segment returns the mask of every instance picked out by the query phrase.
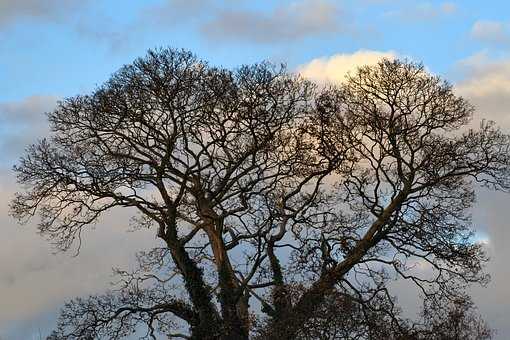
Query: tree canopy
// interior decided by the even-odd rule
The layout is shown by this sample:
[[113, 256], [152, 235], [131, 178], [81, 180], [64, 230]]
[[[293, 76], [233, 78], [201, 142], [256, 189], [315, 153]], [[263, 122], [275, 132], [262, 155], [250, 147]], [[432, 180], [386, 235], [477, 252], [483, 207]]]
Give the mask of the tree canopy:
[[[63, 251], [81, 243], [80, 233], [116, 206], [132, 210], [134, 226], [152, 230], [163, 243], [138, 255], [139, 265], [132, 271], [117, 270], [122, 283], [106, 295], [74, 299], [65, 305], [52, 339], [122, 338], [146, 326], [146, 337], [161, 336], [196, 339], [313, 339], [322, 334], [324, 339], [379, 339], [381, 334], [394, 334], [396, 339], [418, 339], [417, 331], [440, 330], [438, 310], [431, 301], [451, 302], [465, 312], [473, 309], [463, 293], [467, 285], [488, 281], [482, 265], [487, 260], [482, 245], [474, 241], [470, 212], [478, 185], [505, 192], [510, 186], [509, 138], [491, 122], [481, 122], [479, 130], [466, 129], [475, 109], [464, 99], [455, 95], [450, 84], [426, 71], [422, 65], [405, 60], [381, 60], [377, 65], [361, 67], [341, 84], [320, 86], [269, 62], [242, 66], [234, 70], [211, 66], [188, 51], [159, 48], [121, 68], [108, 81], [90, 94], [65, 99], [48, 115], [52, 135], [29, 147], [15, 169], [19, 183], [27, 188], [13, 199], [10, 212], [21, 222], [39, 214], [39, 231]], [[394, 278], [412, 281], [425, 300], [423, 325], [404, 319], [387, 285]], [[491, 335], [480, 319], [462, 316], [464, 331], [477, 327], [486, 331], [474, 339], [485, 339]]]

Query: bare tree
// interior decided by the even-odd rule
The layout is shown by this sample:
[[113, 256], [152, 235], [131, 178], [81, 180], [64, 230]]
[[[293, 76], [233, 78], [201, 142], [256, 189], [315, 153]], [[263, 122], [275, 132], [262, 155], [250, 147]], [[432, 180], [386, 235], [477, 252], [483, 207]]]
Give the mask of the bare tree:
[[[350, 340], [373, 339], [404, 340], [427, 340], [431, 339], [444, 340], [489, 340], [494, 333], [477, 313], [476, 308], [469, 297], [460, 295], [453, 300], [429, 298], [425, 299], [420, 318], [416, 320], [403, 318], [399, 309], [395, 307], [394, 300], [390, 297], [376, 299], [368, 302], [361, 302], [355, 298], [340, 291], [335, 290], [329, 294], [313, 316], [304, 324], [300, 328], [295, 339], [306, 340], [333, 340], [337, 339]], [[260, 338], [265, 338], [263, 327]]]
[[[340, 308], [349, 308], [349, 301], [355, 301], [367, 321], [375, 310], [397, 326], [397, 311], [387, 287], [388, 279], [396, 276], [414, 282], [426, 298], [454, 298], [470, 283], [484, 283], [487, 279], [481, 268], [486, 259], [481, 246], [473, 241], [469, 210], [474, 202], [474, 183], [498, 190], [509, 189], [509, 139], [491, 123], [483, 122], [479, 130], [460, 133], [471, 118], [473, 109], [465, 100], [454, 95], [449, 84], [427, 73], [419, 63], [383, 60], [377, 66], [361, 68], [340, 86], [323, 88], [267, 63], [241, 67], [233, 71], [210, 66], [187, 51], [165, 49], [155, 51], [116, 72], [110, 80], [91, 94], [65, 99], [49, 116], [52, 136], [30, 147], [16, 168], [19, 183], [28, 188], [14, 198], [10, 211], [22, 222], [39, 213], [39, 231], [64, 250], [81, 241], [80, 232], [115, 206], [138, 212], [133, 222], [139, 227], [153, 228], [165, 246], [140, 255], [140, 267], [133, 272], [120, 271], [120, 288], [105, 295], [73, 300], [64, 307], [53, 339], [123, 337], [146, 325], [148, 338], [160, 333], [172, 338], [209, 339], [245, 339], [262, 334], [265, 339], [294, 339], [333, 298]], [[342, 301], [333, 297], [334, 290], [345, 297]]]
[[419, 339], [428, 339], [432, 338], [440, 340], [485, 340], [490, 339], [493, 333], [484, 320], [476, 313], [476, 309], [471, 299], [467, 296], [460, 296], [451, 301], [440, 300], [430, 299], [425, 301], [422, 312], [423, 325], [420, 330]]

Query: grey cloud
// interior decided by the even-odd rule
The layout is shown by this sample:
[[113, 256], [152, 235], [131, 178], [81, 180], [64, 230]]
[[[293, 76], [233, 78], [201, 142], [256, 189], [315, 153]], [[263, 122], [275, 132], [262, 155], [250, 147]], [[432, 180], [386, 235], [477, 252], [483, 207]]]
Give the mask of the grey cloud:
[[396, 18], [403, 21], [426, 21], [435, 20], [440, 18], [446, 16], [454, 14], [458, 10], [457, 5], [451, 2], [443, 2], [436, 5], [429, 2], [423, 2], [412, 6], [403, 5], [399, 8], [394, 10], [390, 10], [384, 13], [384, 16], [388, 18]]
[[145, 23], [156, 24], [162, 26], [171, 26], [178, 23], [193, 21], [195, 19], [202, 19], [205, 14], [218, 12], [219, 8], [216, 3], [210, 0], [165, 0], [163, 3], [146, 7], [144, 11], [140, 14], [140, 20]]
[[[510, 339], [510, 325], [508, 321], [508, 310], [510, 310], [510, 293], [507, 288], [510, 281], [510, 268], [507, 263], [510, 256], [510, 249], [507, 244], [510, 237], [510, 212], [508, 208], [510, 204], [510, 194], [478, 189], [478, 196], [473, 213], [474, 226], [488, 236], [487, 248], [490, 259], [486, 269], [493, 279], [487, 287], [473, 287], [472, 292], [475, 301], [484, 317], [497, 332], [495, 339]], [[510, 63], [508, 59], [493, 60], [485, 54], [481, 53], [464, 60], [457, 65], [457, 70], [461, 76], [455, 87], [457, 92], [475, 105], [476, 111], [472, 126], [477, 124], [482, 119], [494, 120], [506, 134], [510, 132]]]
[[478, 201], [475, 207], [474, 214], [475, 225], [480, 226], [489, 236], [488, 252], [490, 259], [485, 270], [491, 275], [491, 281], [487, 287], [473, 287], [472, 293], [477, 304], [482, 314], [493, 328], [497, 330], [496, 339], [504, 340], [510, 338], [510, 325], [508, 322], [508, 310], [510, 310], [510, 293], [508, 289], [508, 283], [510, 280], [510, 268], [507, 261], [510, 257], [510, 249], [507, 242], [510, 238], [510, 213], [508, 208], [510, 205], [510, 195], [506, 193], [496, 193], [484, 190], [481, 190], [478, 194]]
[[[4, 27], [24, 19], [32, 21], [53, 22], [66, 26], [81, 37], [110, 47], [110, 51], [117, 51], [133, 45], [134, 40], [138, 41], [155, 29], [170, 29], [178, 25], [182, 25], [197, 33], [206, 39], [214, 42], [225, 41], [245, 41], [249, 43], [273, 43], [285, 41], [296, 41], [309, 37], [335, 33], [356, 34], [355, 30], [349, 23], [348, 17], [343, 14], [338, 3], [332, 0], [300, 0], [287, 4], [281, 4], [269, 11], [250, 8], [245, 1], [224, 0], [220, 1], [208, 0], [164, 0], [158, 3], [146, 5], [131, 22], [116, 25], [107, 15], [98, 11], [92, 0], [63, 2], [56, 0], [24, 0], [16, 1], [0, 0], [0, 30]], [[92, 22], [97, 21], [98, 17], [103, 24], [99, 27]]]
[[110, 53], [118, 53], [124, 51], [128, 48], [133, 46], [138, 36], [139, 30], [134, 26], [120, 28], [111, 25], [111, 19], [104, 15], [101, 21], [105, 23], [102, 27], [99, 27], [91, 24], [87, 20], [82, 18], [75, 23], [74, 28], [75, 32], [81, 37], [107, 47]]
[[479, 20], [474, 23], [471, 32], [471, 37], [483, 43], [496, 46], [502, 46], [506, 47], [510, 46], [510, 24], [503, 22], [497, 21]]
[[53, 110], [58, 98], [54, 96], [31, 96], [18, 101], [0, 102], [0, 235], [0, 302], [0, 337], [4, 336], [8, 339], [26, 339], [27, 329], [31, 335], [39, 324], [44, 329], [48, 329], [48, 321], [38, 321], [39, 316], [51, 310], [52, 317], [56, 317], [57, 309], [69, 298], [102, 292], [107, 289], [112, 280], [111, 267], [129, 268], [134, 260], [134, 252], [155, 245], [153, 233], [149, 230], [126, 233], [129, 228], [129, 220], [133, 212], [127, 209], [114, 211], [93, 227], [87, 228], [83, 235], [83, 243], [79, 257], [71, 257], [72, 253], [54, 254], [50, 243], [37, 234], [35, 221], [25, 226], [20, 226], [8, 215], [8, 202], [20, 188], [15, 184], [14, 173], [4, 167], [13, 163], [15, 158], [19, 157], [26, 145], [48, 134], [48, 123], [44, 112]]
[[271, 43], [290, 40], [294, 41], [312, 36], [342, 32], [346, 32], [347, 28], [338, 23], [346, 20], [339, 7], [332, 2], [321, 0], [305, 0], [285, 6], [279, 6], [269, 13], [252, 10], [230, 10], [224, 9], [218, 12], [216, 16], [202, 26], [201, 31], [204, 36], [214, 40], [225, 40], [244, 41], [260, 43]]
[[0, 164], [12, 163], [13, 159], [19, 156], [26, 146], [47, 133], [48, 131], [45, 112], [51, 111], [56, 106], [57, 97], [53, 96], [31, 96], [18, 101], [0, 102]]
[[31, 96], [19, 101], [0, 102], [0, 122], [7, 124], [34, 121], [35, 118], [45, 112], [51, 111], [54, 107], [57, 100], [57, 96], [48, 96], [41, 95], [37, 96]]
[[[171, 28], [184, 23], [197, 25], [199, 21], [204, 19], [204, 15], [217, 12], [219, 3], [212, 0], [163, 0], [162, 2], [146, 5], [139, 11], [131, 21], [122, 23], [118, 23], [106, 14], [96, 10], [94, 12], [94, 6], [90, 6], [88, 14], [78, 17], [71, 25], [75, 32], [80, 36], [108, 47], [110, 52], [115, 53], [131, 48], [142, 41], [147, 36], [156, 29], [158, 30]], [[93, 24], [91, 18], [102, 23], [100, 26]], [[229, 2], [235, 0], [225, 0], [222, 2]]]
[[294, 41], [313, 36], [342, 32], [346, 34], [349, 28], [338, 23], [347, 21], [340, 8], [335, 2], [327, 0], [302, 0], [284, 5], [278, 5], [270, 11], [247, 8], [243, 1], [224, 0], [215, 2], [210, 0], [167, 0], [161, 4], [147, 7], [139, 19], [141, 26], [155, 24], [161, 27], [172, 27], [176, 25], [185, 25], [198, 30], [199, 34], [211, 41], [245, 41], [251, 43], [272, 43], [290, 40]]
[[[87, 228], [83, 235], [83, 243], [79, 257], [71, 257], [72, 253], [62, 253], [54, 254], [50, 244], [38, 235], [34, 223], [23, 226], [17, 225], [15, 221], [8, 216], [8, 201], [18, 189], [11, 171], [0, 170], [0, 252], [0, 299], [2, 303], [0, 307], [0, 336], [4, 335], [8, 339], [20, 339], [19, 334], [30, 325], [28, 321], [36, 319], [41, 313], [52, 310], [52, 316], [56, 315], [56, 309], [68, 299], [78, 296], [84, 296], [105, 291], [113, 280], [111, 267], [129, 268], [134, 261], [134, 252], [156, 245], [152, 231], [148, 230], [127, 233], [131, 211], [125, 209], [114, 211], [92, 228]], [[20, 320], [27, 321], [16, 324]]]
[[37, 19], [47, 21], [57, 21], [63, 19], [66, 14], [76, 10], [87, 3], [87, 0], [71, 0], [67, 1], [53, 0], [0, 0], [0, 26], [16, 23], [17, 20], [26, 18]]
[[[114, 24], [112, 18], [98, 10], [95, 2], [91, 0], [80, 1], [76, 0], [65, 1], [53, 0], [20, 0], [16, 1], [0, 0], [0, 29], [24, 19], [32, 21], [53, 22], [66, 26], [81, 37], [109, 47], [114, 52], [130, 47], [155, 29], [167, 29], [182, 25], [197, 33], [206, 39], [214, 42], [229, 41], [255, 43], [274, 43], [286, 41], [298, 41], [304, 38], [337, 33], [356, 35], [358, 30], [349, 23], [349, 17], [344, 15], [337, 1], [329, 0], [300, 0], [286, 4], [280, 4], [270, 10], [254, 9], [248, 6], [246, 1], [224, 0], [220, 1], [208, 0], [164, 0], [158, 3], [146, 5], [130, 23]], [[98, 26], [92, 22], [98, 21], [98, 15], [102, 24]]]
[[486, 55], [482, 53], [473, 56], [459, 63], [458, 68], [462, 78], [457, 82], [456, 87], [457, 92], [470, 100], [476, 107], [475, 121], [484, 118], [496, 121], [506, 131], [510, 133], [510, 94], [510, 60], [506, 59], [492, 60]]
[[[20, 23], [36, 23], [43, 24], [52, 23], [63, 26], [80, 37], [89, 40], [108, 46], [111, 51], [116, 51], [127, 46], [132, 40], [131, 35], [137, 30], [132, 27], [116, 27], [112, 22], [112, 18], [102, 13], [95, 8], [93, 0], [0, 0], [0, 33], [11, 26], [15, 26]], [[100, 26], [94, 23], [98, 21], [102, 23]]]

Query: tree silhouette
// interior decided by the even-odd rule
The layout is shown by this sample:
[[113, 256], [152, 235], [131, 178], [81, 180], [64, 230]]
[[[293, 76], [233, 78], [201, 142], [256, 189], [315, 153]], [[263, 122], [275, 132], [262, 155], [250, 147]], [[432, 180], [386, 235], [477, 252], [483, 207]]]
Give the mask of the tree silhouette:
[[[374, 319], [397, 331], [405, 327], [386, 285], [395, 276], [414, 282], [426, 299], [455, 299], [471, 283], [485, 283], [488, 277], [481, 271], [485, 256], [481, 245], [474, 242], [469, 212], [474, 200], [474, 184], [498, 190], [509, 189], [509, 139], [490, 122], [482, 122], [480, 129], [461, 132], [474, 112], [470, 104], [453, 93], [450, 85], [413, 62], [383, 60], [373, 67], [362, 67], [339, 86], [321, 87], [268, 63], [243, 66], [233, 71], [211, 66], [187, 51], [160, 49], [122, 68], [92, 94], [64, 99], [49, 116], [51, 136], [31, 146], [15, 168], [19, 182], [27, 188], [12, 201], [11, 213], [22, 222], [39, 213], [39, 231], [63, 250], [81, 242], [80, 232], [114, 207], [122, 207], [136, 214], [133, 220], [136, 227], [153, 229], [165, 246], [139, 254], [139, 267], [132, 272], [118, 270], [121, 286], [105, 295], [73, 300], [64, 306], [53, 339], [121, 338], [146, 325], [148, 337], [165, 336], [195, 339], [246, 339], [251, 336], [267, 339], [296, 339], [328, 304], [334, 303], [340, 311], [356, 308], [351, 326], [368, 327]], [[370, 330], [360, 338], [378, 338]]]

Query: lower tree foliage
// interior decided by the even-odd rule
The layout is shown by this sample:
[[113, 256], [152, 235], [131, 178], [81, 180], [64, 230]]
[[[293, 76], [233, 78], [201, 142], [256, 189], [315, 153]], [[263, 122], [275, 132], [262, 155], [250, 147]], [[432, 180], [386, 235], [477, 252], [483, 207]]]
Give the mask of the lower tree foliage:
[[[506, 192], [510, 186], [510, 139], [491, 122], [481, 122], [479, 130], [467, 130], [474, 109], [466, 100], [455, 95], [447, 82], [426, 72], [422, 65], [402, 60], [381, 60], [376, 66], [362, 67], [337, 86], [319, 86], [270, 63], [242, 66], [234, 71], [212, 66], [186, 51], [161, 48], [122, 68], [92, 93], [64, 99], [48, 116], [52, 134], [29, 148], [14, 170], [25, 189], [12, 200], [11, 213], [22, 223], [39, 214], [39, 232], [64, 251], [81, 243], [81, 232], [115, 207], [132, 212], [135, 228], [153, 230], [160, 242], [156, 248], [138, 255], [138, 267], [133, 271], [116, 270], [120, 281], [107, 294], [72, 300], [63, 307], [57, 327], [49, 339], [118, 339], [134, 334], [147, 338], [222, 339], [489, 339], [491, 333], [464, 292], [472, 284], [485, 284], [489, 277], [482, 271], [486, 258], [482, 245], [476, 242], [470, 215], [477, 185]], [[394, 279], [411, 281], [425, 302], [420, 320], [404, 319], [389, 287]]]

